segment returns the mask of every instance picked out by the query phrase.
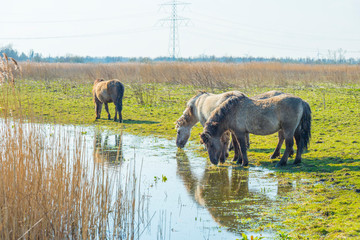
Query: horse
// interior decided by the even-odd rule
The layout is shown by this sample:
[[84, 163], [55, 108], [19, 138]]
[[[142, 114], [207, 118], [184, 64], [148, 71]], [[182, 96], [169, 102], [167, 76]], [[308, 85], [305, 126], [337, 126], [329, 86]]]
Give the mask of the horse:
[[93, 87], [93, 96], [95, 107], [96, 119], [100, 119], [101, 111], [103, 103], [105, 105], [105, 109], [108, 114], [108, 120], [112, 119], [111, 118], [108, 107], [108, 103], [114, 102], [115, 106], [115, 114], [114, 121], [118, 120], [117, 119], [117, 112], [119, 115], [119, 122], [122, 123], [122, 100], [124, 93], [124, 85], [120, 81], [116, 79], [110, 80], [105, 81], [104, 79], [95, 79]]
[[[183, 148], [187, 142], [190, 136], [191, 129], [199, 120], [203, 127], [210, 116], [212, 111], [220, 104], [225, 101], [230, 97], [235, 96], [243, 94], [238, 91], [233, 91], [220, 94], [213, 94], [201, 91], [193, 97], [188, 101], [187, 106], [183, 114], [176, 122], [177, 136], [176, 140], [176, 144], [179, 148]], [[265, 99], [283, 94], [283, 92], [273, 90], [273, 91], [266, 92], [256, 96], [252, 97], [252, 99], [256, 99], [258, 100]], [[284, 138], [282, 132], [283, 131], [279, 131], [279, 141], [276, 148], [274, 152], [271, 156], [272, 159], [277, 157], [280, 155], [280, 151]], [[229, 134], [228, 132], [224, 135], [223, 135], [221, 143], [225, 149], [224, 148], [221, 160], [225, 153], [225, 158], [228, 154], [227, 149]], [[239, 151], [239, 145], [234, 135], [232, 135], [232, 144], [234, 148], [237, 148], [235, 152], [238, 153]], [[235, 154], [233, 161], [238, 161], [241, 156]], [[249, 135], [247, 133], [247, 148], [250, 144], [249, 139]]]
[[[241, 92], [237, 91], [233, 91], [227, 92], [220, 94], [214, 94], [203, 91], [199, 91], [196, 95], [191, 98], [187, 103], [187, 106], [182, 115], [175, 123], [176, 124], [175, 128], [177, 131], [176, 143], [177, 147], [182, 148], [184, 147], [190, 137], [191, 129], [197, 122], [200, 122], [202, 126], [204, 126], [212, 111], [220, 104], [230, 97], [235, 96], [242, 94]], [[230, 132], [225, 132], [221, 138], [222, 151], [221, 158], [220, 158], [223, 163], [228, 155], [228, 147], [230, 139]]]
[[282, 130], [285, 139], [286, 149], [281, 159], [275, 166], [278, 167], [286, 165], [289, 156], [293, 147], [295, 138], [297, 149], [294, 165], [301, 163], [301, 157], [303, 150], [308, 148], [311, 135], [311, 110], [308, 103], [299, 98], [289, 94], [283, 94], [266, 99], [261, 100], [257, 100], [246, 97], [244, 93], [239, 96], [231, 97], [217, 107], [212, 113], [206, 123], [203, 131], [200, 136], [201, 142], [206, 145], [210, 160], [216, 166], [219, 161], [219, 156], [221, 151], [220, 138], [225, 131], [229, 130], [234, 133], [240, 145], [240, 153], [242, 157], [242, 166], [248, 166], [248, 161], [246, 143], [246, 136], [248, 132], [257, 135], [268, 135]]

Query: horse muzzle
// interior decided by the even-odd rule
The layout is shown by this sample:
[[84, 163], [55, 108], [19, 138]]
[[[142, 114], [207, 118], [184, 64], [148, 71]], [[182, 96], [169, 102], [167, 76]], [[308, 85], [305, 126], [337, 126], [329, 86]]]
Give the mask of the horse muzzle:
[[181, 143], [177, 141], [176, 140], [176, 144], [178, 148], [184, 148], [185, 144]]

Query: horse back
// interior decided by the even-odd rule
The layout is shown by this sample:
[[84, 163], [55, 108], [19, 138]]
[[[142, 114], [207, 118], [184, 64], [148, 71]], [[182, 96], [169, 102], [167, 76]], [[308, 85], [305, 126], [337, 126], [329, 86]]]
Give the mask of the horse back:
[[269, 98], [280, 95], [284, 94], [286, 93], [279, 91], [275, 90], [271, 90], [273, 91], [270, 91], [257, 95], [253, 97], [251, 97], [251, 99], [260, 100], [266, 99]]
[[281, 94], [283, 95], [276, 96], [272, 98], [269, 98], [274, 100], [274, 108], [278, 118], [282, 126], [297, 126], [299, 123], [303, 114], [303, 102], [304, 102], [301, 98], [288, 94]]
[[93, 89], [94, 97], [98, 98], [100, 101], [104, 103], [115, 102], [122, 98], [124, 93], [124, 87], [122, 83], [118, 80], [117, 79], [113, 79], [113, 80], [102, 81], [95, 83]]
[[213, 111], [222, 103], [224, 102], [231, 97], [240, 95], [242, 93], [238, 91], [229, 91], [231, 92], [227, 92], [220, 94], [208, 94], [200, 96], [195, 102], [196, 114], [201, 124], [204, 125], [207, 120], [210, 116]]
[[246, 104], [250, 104], [245, 109], [247, 111], [242, 113], [246, 119], [244, 119], [246, 123], [247, 129], [252, 133], [262, 135], [267, 135], [277, 131], [284, 127], [290, 127], [295, 129], [299, 123], [301, 119], [303, 112], [303, 101], [302, 99], [289, 94], [283, 94], [266, 99], [258, 100], [252, 99]]

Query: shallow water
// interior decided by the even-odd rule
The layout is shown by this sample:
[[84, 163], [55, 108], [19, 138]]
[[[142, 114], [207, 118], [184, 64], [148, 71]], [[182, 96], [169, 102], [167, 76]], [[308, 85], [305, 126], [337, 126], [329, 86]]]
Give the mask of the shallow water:
[[[235, 239], [240, 237], [242, 232], [251, 235], [264, 237], [273, 239], [274, 233], [270, 231], [255, 233], [246, 231], [250, 226], [255, 227], [263, 225], [272, 220], [264, 213], [279, 207], [279, 198], [285, 192], [292, 190], [293, 186], [279, 187], [277, 179], [273, 177], [273, 171], [259, 167], [250, 167], [246, 170], [227, 167], [211, 168], [206, 158], [196, 156], [191, 150], [178, 150], [174, 142], [154, 137], [141, 137], [128, 134], [116, 135], [104, 131], [88, 133], [86, 137], [93, 138], [93, 151], [104, 158], [109, 169], [114, 169], [127, 166], [135, 162], [137, 172], [141, 174], [142, 189], [149, 198], [147, 209], [153, 218], [151, 226], [140, 238], [145, 239], [196, 239]], [[164, 235], [159, 238], [159, 225]]]
[[94, 163], [103, 165], [109, 173], [123, 176], [115, 179], [125, 179], [129, 172], [123, 169], [135, 169], [136, 175], [141, 187], [140, 191], [146, 202], [144, 207], [147, 216], [134, 239], [232, 239], [241, 238], [241, 233], [256, 236], [262, 235], [266, 239], [274, 239], [275, 233], [270, 231], [256, 232], [250, 232], [246, 229], [262, 226], [273, 220], [265, 213], [279, 207], [279, 198], [285, 192], [292, 190], [293, 186], [280, 187], [272, 171], [261, 167], [250, 167], [246, 169], [227, 167], [212, 168], [208, 160], [198, 156], [190, 150], [178, 150], [174, 141], [153, 137], [136, 136], [127, 133], [119, 134], [113, 134], [107, 131], [96, 129], [92, 127], [79, 127], [55, 125], [42, 125], [41, 129], [45, 135], [50, 135], [62, 133], [67, 138], [81, 135], [85, 138], [87, 160], [90, 166]]

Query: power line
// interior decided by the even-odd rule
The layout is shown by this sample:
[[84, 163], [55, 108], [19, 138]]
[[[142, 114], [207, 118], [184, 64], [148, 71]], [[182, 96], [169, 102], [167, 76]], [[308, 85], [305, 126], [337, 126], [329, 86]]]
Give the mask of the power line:
[[137, 18], [140, 16], [154, 14], [157, 12], [151, 11], [145, 11], [147, 12], [142, 12], [138, 13], [123, 15], [122, 16], [98, 18], [81, 18], [69, 19], [41, 20], [29, 20], [25, 21], [13, 20], [5, 20], [0, 21], [0, 23], [7, 24], [44, 24], [65, 23], [69, 23], [84, 22], [88, 22], [109, 21], [113, 21], [126, 19], [131, 18]]
[[[284, 30], [272, 29], [264, 27], [251, 25], [240, 23], [235, 21], [208, 15], [198, 12], [194, 12], [198, 16], [202, 16], [206, 19], [202, 21], [201, 17], [196, 20], [204, 23], [208, 25], [216, 25], [223, 28], [226, 27], [230, 27], [230, 23], [232, 29], [235, 28], [239, 29], [243, 31], [258, 33], [265, 34], [279, 35], [287, 37], [297, 38], [302, 37], [309, 39], [317, 38], [320, 39], [344, 41], [360, 41], [359, 36], [355, 36], [355, 38], [349, 38], [330, 36], [326, 36], [322, 34], [316, 33], [302, 32], [291, 30], [286, 31]], [[222, 24], [216, 23], [216, 21], [224, 23]], [[334, 33], [326, 33], [329, 35]]]
[[[246, 46], [251, 46], [283, 50], [288, 50], [300, 52], [310, 52], [315, 53], [320, 50], [327, 53], [328, 49], [321, 49], [308, 47], [304, 47], [292, 45], [288, 45], [279, 43], [275, 43], [253, 39], [245, 38], [238, 36], [236, 33], [231, 35], [227, 34], [223, 32], [218, 32], [202, 27], [195, 27], [195, 31], [189, 30], [187, 31], [194, 36], [197, 35], [204, 38], [209, 39], [221, 41], [232, 42], [245, 45]], [[352, 53], [360, 53], [356, 50], [348, 50], [345, 52]]]
[[160, 28], [150, 27], [145, 27], [147, 28], [142, 28], [134, 29], [134, 28], [122, 30], [121, 31], [107, 32], [98, 33], [80, 34], [64, 35], [50, 36], [37, 36], [17, 37], [4, 37], [0, 38], [0, 40], [38, 40], [57, 39], [78, 38], [100, 37], [103, 36], [120, 35], [133, 34], [141, 32], [145, 32], [157, 30], [160, 30]]
[[178, 27], [181, 25], [185, 25], [185, 26], [189, 23], [190, 19], [179, 16], [177, 12], [179, 6], [185, 6], [190, 4], [191, 3], [182, 2], [176, 1], [178, 0], [175, 0], [161, 4], [162, 7], [171, 7], [170, 17], [163, 19], [159, 20], [164, 24], [164, 23], [170, 25], [169, 51], [170, 55], [174, 61], [176, 57], [178, 57], [180, 51], [179, 38]]

